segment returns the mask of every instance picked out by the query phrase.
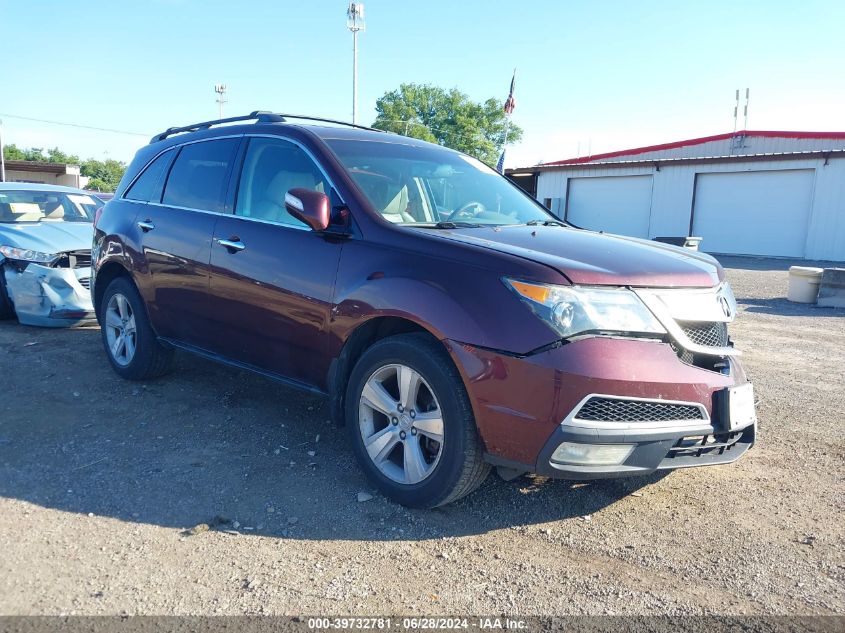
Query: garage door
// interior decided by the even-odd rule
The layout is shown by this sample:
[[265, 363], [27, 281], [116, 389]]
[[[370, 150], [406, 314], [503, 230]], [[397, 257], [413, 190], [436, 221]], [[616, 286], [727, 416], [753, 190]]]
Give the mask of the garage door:
[[567, 205], [567, 220], [580, 227], [631, 236], [648, 238], [652, 190], [652, 176], [640, 176], [570, 178]]
[[814, 170], [779, 170], [746, 172], [697, 174], [696, 180], [693, 227], [693, 234], [704, 238], [700, 248], [705, 251], [715, 253], [803, 257], [813, 192]]

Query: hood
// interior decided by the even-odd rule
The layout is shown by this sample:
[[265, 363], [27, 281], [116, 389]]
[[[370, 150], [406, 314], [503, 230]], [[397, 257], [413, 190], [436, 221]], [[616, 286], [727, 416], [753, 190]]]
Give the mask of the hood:
[[541, 263], [554, 268], [568, 278], [573, 284], [651, 287], [713, 287], [725, 278], [720, 264], [711, 256], [684, 248], [646, 240], [558, 226], [510, 226], [440, 230], [437, 234], [447, 239], [477, 245]]
[[34, 222], [32, 223], [0, 223], [0, 245], [6, 245], [48, 253], [57, 253], [78, 250], [91, 250], [93, 238], [93, 224], [88, 222]]

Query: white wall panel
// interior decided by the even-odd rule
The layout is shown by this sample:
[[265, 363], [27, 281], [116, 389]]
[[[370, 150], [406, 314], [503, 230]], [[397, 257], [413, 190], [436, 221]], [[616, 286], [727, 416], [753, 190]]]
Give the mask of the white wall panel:
[[570, 178], [566, 207], [566, 219], [576, 225], [584, 228], [637, 237], [648, 237], [652, 192], [652, 176], [613, 176], [582, 178]]
[[831, 159], [826, 165], [824, 160], [817, 161], [814, 198], [807, 241], [807, 258], [845, 262], [845, 158], [840, 159]]
[[696, 177], [694, 211], [693, 234], [703, 237], [702, 250], [714, 253], [804, 257], [813, 193], [815, 173], [813, 169], [799, 170], [772, 170], [745, 172], [701, 173]]

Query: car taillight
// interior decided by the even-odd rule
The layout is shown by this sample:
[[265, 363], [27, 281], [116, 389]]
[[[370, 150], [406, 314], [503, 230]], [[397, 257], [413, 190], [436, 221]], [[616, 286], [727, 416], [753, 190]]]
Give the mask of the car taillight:
[[101, 207], [97, 208], [95, 212], [94, 219], [94, 226], [96, 229], [96, 227], [101, 216], [102, 212], [104, 208], [102, 205]]

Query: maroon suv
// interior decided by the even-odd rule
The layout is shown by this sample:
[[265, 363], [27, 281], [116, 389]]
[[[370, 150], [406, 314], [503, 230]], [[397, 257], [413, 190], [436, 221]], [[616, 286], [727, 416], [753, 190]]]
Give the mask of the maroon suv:
[[137, 153], [117, 191], [95, 222], [93, 296], [109, 361], [118, 374], [132, 380], [150, 379], [168, 371], [176, 347], [259, 373], [328, 398], [335, 422], [348, 426], [350, 443], [370, 481], [388, 496], [408, 506], [431, 507], [451, 502], [478, 487], [494, 465], [506, 477], [526, 472], [571, 479], [610, 477], [734, 461], [754, 444], [756, 424], [754, 398], [726, 329], [737, 307], [721, 266], [712, 257], [677, 247], [581, 230], [563, 223], [510, 182], [476, 160], [446, 148], [388, 133], [302, 117], [255, 112], [248, 116], [169, 129]]

